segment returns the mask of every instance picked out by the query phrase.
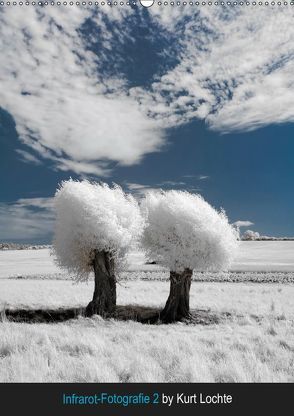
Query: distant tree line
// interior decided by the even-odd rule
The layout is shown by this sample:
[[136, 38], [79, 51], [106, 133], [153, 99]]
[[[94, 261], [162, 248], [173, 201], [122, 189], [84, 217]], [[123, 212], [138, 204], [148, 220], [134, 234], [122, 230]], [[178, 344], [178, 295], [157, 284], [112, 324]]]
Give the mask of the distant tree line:
[[5, 242], [0, 243], [0, 250], [34, 250], [47, 248], [51, 247], [48, 245], [36, 245], [28, 244]]
[[258, 232], [250, 230], [246, 230], [241, 237], [241, 240], [248, 241], [294, 241], [294, 237], [280, 237], [264, 236], [259, 234]]

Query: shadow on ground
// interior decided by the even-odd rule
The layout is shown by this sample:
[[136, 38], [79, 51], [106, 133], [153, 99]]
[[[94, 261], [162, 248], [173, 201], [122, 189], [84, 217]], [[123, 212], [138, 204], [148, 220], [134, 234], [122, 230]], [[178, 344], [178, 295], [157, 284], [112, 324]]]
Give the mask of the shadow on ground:
[[[54, 323], [63, 322], [81, 317], [85, 317], [85, 308], [72, 308], [64, 309], [61, 308], [57, 309], [7, 309], [2, 311], [1, 316], [1, 321], [8, 321], [22, 323]], [[112, 318], [119, 321], [126, 321], [130, 320], [147, 324], [162, 324], [160, 320], [160, 309], [135, 305], [125, 305], [123, 306], [117, 306], [115, 313], [113, 315], [105, 317], [109, 319]], [[231, 317], [231, 313], [220, 313], [216, 314], [209, 310], [202, 310], [196, 309], [191, 311], [190, 319], [185, 319], [183, 323], [188, 324], [192, 324], [208, 325], [217, 324], [224, 320]]]

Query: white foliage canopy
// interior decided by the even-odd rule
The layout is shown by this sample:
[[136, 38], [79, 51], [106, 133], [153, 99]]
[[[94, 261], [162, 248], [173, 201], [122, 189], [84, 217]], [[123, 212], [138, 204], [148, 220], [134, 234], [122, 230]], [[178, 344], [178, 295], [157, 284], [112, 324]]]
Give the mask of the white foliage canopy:
[[117, 184], [112, 189], [106, 184], [91, 183], [87, 181], [76, 181], [70, 180], [62, 183], [55, 196], [56, 221], [53, 247], [58, 265], [65, 268], [79, 279], [87, 279], [92, 269], [92, 263], [94, 256], [94, 250], [109, 252], [114, 259], [116, 271], [123, 267], [127, 249], [138, 236], [142, 229], [143, 221], [137, 201], [130, 195], [126, 195]]
[[260, 237], [260, 234], [257, 232], [250, 230], [246, 230], [243, 235], [242, 238], [244, 240], [254, 240]]
[[224, 211], [218, 212], [200, 196], [186, 192], [173, 190], [164, 192], [149, 192], [141, 205], [146, 218], [146, 224], [142, 238], [142, 244], [149, 258], [173, 271], [180, 272], [187, 268], [199, 271], [210, 271], [227, 270], [236, 253], [238, 247], [237, 232], [229, 223]]

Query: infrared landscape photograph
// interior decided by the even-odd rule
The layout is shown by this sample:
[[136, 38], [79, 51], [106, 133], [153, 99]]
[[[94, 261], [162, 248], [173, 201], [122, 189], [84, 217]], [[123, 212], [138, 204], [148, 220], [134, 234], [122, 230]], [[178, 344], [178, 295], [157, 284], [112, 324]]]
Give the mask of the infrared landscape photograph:
[[197, 2], [133, 2], [88, 3], [0, 6], [0, 383], [294, 383], [294, 66], [294, 6], [286, 5], [201, 5]]

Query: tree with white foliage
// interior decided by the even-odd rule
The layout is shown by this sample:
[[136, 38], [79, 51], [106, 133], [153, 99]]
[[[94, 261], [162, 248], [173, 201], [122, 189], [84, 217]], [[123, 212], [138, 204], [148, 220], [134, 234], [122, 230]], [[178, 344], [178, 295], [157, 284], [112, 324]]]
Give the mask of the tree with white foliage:
[[260, 234], [257, 232], [250, 230], [246, 230], [243, 234], [242, 239], [245, 240], [255, 240], [259, 238], [260, 238]]
[[170, 293], [164, 309], [159, 316], [164, 323], [172, 322], [190, 317], [189, 306], [189, 294], [193, 271], [213, 271], [226, 270], [230, 264], [236, 252], [238, 245], [238, 232], [230, 225], [224, 211], [218, 212], [204, 200], [201, 196], [182, 191], [149, 192], [142, 203], [142, 207], [146, 219], [146, 223], [142, 237], [142, 245], [150, 259], [155, 260], [157, 264], [167, 267], [170, 271]]
[[112, 188], [105, 184], [91, 183], [87, 181], [77, 181], [69, 180], [62, 183], [55, 196], [56, 221], [54, 242], [53, 246], [57, 261], [59, 265], [75, 275], [78, 280], [87, 280], [93, 270], [95, 278], [95, 285], [93, 299], [86, 308], [86, 313], [89, 317], [94, 314], [105, 316], [114, 312], [116, 305], [116, 272], [122, 269], [128, 248], [141, 232], [143, 223], [139, 207], [135, 199], [130, 195], [126, 195], [120, 187], [116, 185]]

